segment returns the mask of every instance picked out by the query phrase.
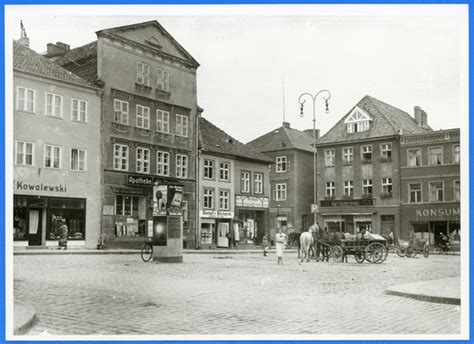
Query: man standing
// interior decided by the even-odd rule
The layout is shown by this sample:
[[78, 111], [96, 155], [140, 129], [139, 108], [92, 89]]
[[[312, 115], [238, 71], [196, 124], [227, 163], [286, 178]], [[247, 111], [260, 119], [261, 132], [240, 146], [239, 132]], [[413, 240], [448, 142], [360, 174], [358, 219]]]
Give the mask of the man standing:
[[58, 245], [59, 245], [58, 249], [62, 249], [67, 250], [68, 229], [68, 228], [66, 224], [66, 220], [62, 218], [61, 223], [61, 224], [59, 228], [59, 241]]

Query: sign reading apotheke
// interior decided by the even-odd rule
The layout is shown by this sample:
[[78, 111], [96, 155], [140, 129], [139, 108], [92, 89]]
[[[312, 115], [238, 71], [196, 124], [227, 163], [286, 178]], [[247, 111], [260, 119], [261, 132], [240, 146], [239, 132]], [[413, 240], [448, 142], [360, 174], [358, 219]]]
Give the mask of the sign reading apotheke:
[[269, 206], [269, 201], [268, 197], [245, 196], [242, 195], [236, 195], [236, 203], [235, 205], [239, 207], [261, 208], [268, 208]]
[[154, 182], [154, 178], [150, 176], [130, 175], [129, 174], [127, 178], [127, 182], [129, 185], [138, 186], [153, 186]]

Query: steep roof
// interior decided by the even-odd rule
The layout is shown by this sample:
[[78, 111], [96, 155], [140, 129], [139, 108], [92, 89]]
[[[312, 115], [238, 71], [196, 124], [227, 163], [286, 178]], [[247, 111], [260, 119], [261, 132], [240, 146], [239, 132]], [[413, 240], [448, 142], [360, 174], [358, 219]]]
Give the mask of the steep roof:
[[313, 150], [313, 136], [309, 133], [290, 128], [286, 123], [283, 126], [269, 132], [247, 143], [247, 145], [258, 151], [263, 152], [277, 151], [287, 149], [297, 149], [312, 152]]
[[[323, 136], [319, 139], [317, 144], [334, 143], [347, 141], [360, 140], [402, 134], [419, 133], [431, 131], [431, 128], [422, 128], [418, 126], [414, 118], [404, 111], [370, 96], [366, 95], [343, 117]], [[352, 133], [348, 133], [346, 129], [345, 119], [350, 115], [355, 107], [357, 107], [364, 111], [371, 117], [372, 121], [369, 130], [361, 132]]]
[[70, 50], [63, 55], [56, 57], [51, 59], [68, 70], [77, 75], [92, 83], [97, 80], [97, 40], [87, 44]]
[[267, 156], [258, 152], [235, 139], [203, 117], [199, 117], [199, 130], [200, 148], [202, 148], [204, 153], [214, 153], [234, 156], [240, 158], [260, 161], [266, 163], [272, 163], [273, 161]]
[[46, 58], [27, 47], [15, 41], [13, 43], [13, 70], [25, 72], [44, 77], [82, 86], [91, 87], [95, 87], [82, 78], [61, 67], [56, 63]]

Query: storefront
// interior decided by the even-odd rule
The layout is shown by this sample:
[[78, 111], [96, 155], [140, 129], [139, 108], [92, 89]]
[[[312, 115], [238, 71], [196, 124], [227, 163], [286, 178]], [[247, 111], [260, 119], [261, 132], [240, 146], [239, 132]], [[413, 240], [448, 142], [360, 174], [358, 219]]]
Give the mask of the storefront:
[[234, 216], [234, 211], [208, 210], [200, 210], [200, 221], [201, 225], [200, 234], [200, 246], [204, 249], [211, 249], [216, 247], [227, 248], [232, 246], [232, 240], [233, 236], [232, 229], [232, 219]]
[[[240, 244], [260, 244], [265, 233], [270, 234], [267, 230], [268, 226], [268, 214], [269, 202], [268, 197], [245, 196], [241, 195], [236, 195], [235, 209], [234, 234], [234, 240]], [[282, 218], [279, 220], [286, 223], [286, 218]]]

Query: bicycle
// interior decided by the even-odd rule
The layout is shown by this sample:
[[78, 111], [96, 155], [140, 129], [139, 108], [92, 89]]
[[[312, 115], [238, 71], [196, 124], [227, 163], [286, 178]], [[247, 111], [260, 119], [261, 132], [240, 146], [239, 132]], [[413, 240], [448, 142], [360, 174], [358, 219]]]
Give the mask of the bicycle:
[[148, 262], [152, 259], [153, 255], [153, 246], [151, 242], [150, 241], [146, 241], [141, 248], [141, 258], [144, 262]]

